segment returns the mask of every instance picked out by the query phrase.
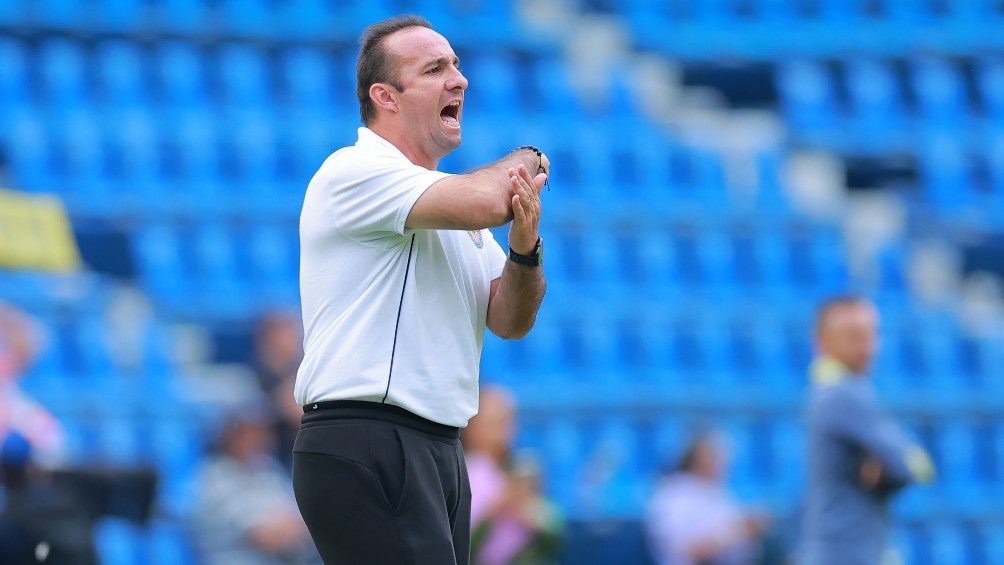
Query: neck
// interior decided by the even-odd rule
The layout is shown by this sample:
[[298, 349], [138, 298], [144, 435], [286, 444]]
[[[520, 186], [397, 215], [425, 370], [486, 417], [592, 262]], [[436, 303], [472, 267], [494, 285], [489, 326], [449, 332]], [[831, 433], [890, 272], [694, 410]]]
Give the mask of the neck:
[[396, 147], [410, 161], [414, 164], [418, 165], [430, 170], [436, 170], [438, 164], [439, 158], [434, 158], [426, 155], [409, 142], [409, 138], [404, 132], [381, 121], [376, 120], [372, 123], [367, 125], [369, 129]]

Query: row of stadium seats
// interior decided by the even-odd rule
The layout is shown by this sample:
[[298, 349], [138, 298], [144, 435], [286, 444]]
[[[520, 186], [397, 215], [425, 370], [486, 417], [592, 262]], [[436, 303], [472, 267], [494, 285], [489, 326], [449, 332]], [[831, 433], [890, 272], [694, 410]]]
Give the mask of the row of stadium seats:
[[[347, 114], [356, 114], [354, 46], [335, 48], [331, 46], [221, 43], [204, 46], [175, 40], [148, 43], [117, 38], [94, 40], [54, 38], [39, 41], [0, 39], [0, 102], [15, 107], [32, 104], [62, 108], [124, 108], [147, 107], [252, 108], [289, 107], [311, 112], [342, 108]], [[552, 86], [563, 71], [551, 57], [526, 58], [513, 51], [490, 52], [483, 49], [457, 49], [464, 72], [474, 85], [469, 97], [482, 99], [488, 110], [509, 113], [534, 108], [559, 111], [570, 102], [569, 89]]]
[[833, 61], [798, 59], [778, 64], [776, 81], [786, 109], [796, 116], [812, 111], [819, 113], [818, 120], [840, 120], [847, 119], [873, 122], [884, 127], [902, 127], [907, 117], [913, 114], [931, 126], [955, 126], [963, 130], [975, 116], [984, 116], [999, 122], [1004, 118], [1004, 60], [994, 57], [956, 60], [946, 57], [918, 56], [899, 61], [870, 58], [855, 58]]
[[[301, 41], [305, 38], [354, 42], [360, 31], [368, 24], [404, 12], [422, 13], [441, 29], [449, 28], [456, 41], [491, 41], [499, 45], [536, 44], [537, 40], [515, 25], [508, 3], [500, 0], [481, 0], [475, 2], [419, 0], [407, 6], [399, 6], [392, 0], [296, 0], [279, 3], [266, 0], [106, 0], [84, 3], [73, 0], [5, 0], [0, 6], [0, 25], [16, 29], [41, 29], [50, 33], [59, 31], [172, 35], [208, 37], [233, 36]], [[480, 36], [471, 35], [472, 27]]]
[[[731, 483], [744, 498], [759, 499], [777, 509], [792, 509], [799, 498], [804, 465], [805, 431], [796, 407], [803, 403], [804, 393], [780, 409], [754, 405], [725, 409], [702, 388], [705, 396], [690, 400], [685, 408], [663, 408], [652, 395], [647, 409], [618, 409], [612, 405], [573, 409], [536, 406], [532, 397], [521, 419], [516, 453], [528, 449], [540, 459], [548, 488], [573, 515], [590, 497], [604, 494], [590, 492], [583, 483], [595, 479], [594, 472], [609, 477], [613, 484], [591, 485], [599, 490], [627, 489], [639, 495], [617, 501], [626, 516], [641, 511], [645, 491], [660, 470], [673, 463], [696, 427], [712, 422], [727, 434], [733, 457]], [[52, 386], [60, 381], [27, 380], [28, 391], [47, 386], [46, 403], [60, 414], [71, 441], [71, 459], [78, 464], [146, 465], [158, 470], [176, 511], [184, 511], [193, 471], [214, 437], [204, 413], [164, 395], [144, 401], [129, 395], [125, 386], [97, 389], [87, 394], [54, 391]], [[1004, 464], [1004, 427], [986, 412], [964, 412], [944, 404], [931, 411], [899, 414], [920, 435], [939, 469], [939, 481], [931, 488], [913, 493], [898, 506], [908, 516], [936, 506], [941, 513], [977, 513], [992, 510], [994, 504], [1004, 501], [1004, 489], [998, 480]]]
[[835, 23], [851, 20], [886, 20], [903, 23], [930, 20], [942, 22], [952, 19], [979, 20], [983, 18], [1004, 19], [1004, 11], [991, 0], [953, 0], [941, 2], [925, 0], [763, 0], [672, 0], [668, 1], [650, 0], [577, 0], [578, 7], [589, 11], [626, 16], [647, 17], [682, 22], [696, 21], [725, 27], [745, 22], [762, 21], [790, 22], [794, 20], [810, 20], [817, 19]]
[[[54, 191], [65, 197], [71, 211], [89, 215], [117, 216], [124, 213], [201, 212], [211, 215], [275, 210], [297, 214], [307, 182], [330, 152], [354, 141], [355, 116], [312, 115], [308, 113], [213, 113], [191, 110], [161, 113], [138, 109], [99, 116], [85, 111], [53, 113], [18, 112], [8, 117], [10, 128], [0, 136], [8, 140], [11, 174], [26, 189]], [[498, 123], [472, 118], [465, 135], [465, 151], [444, 161], [443, 170], [466, 171], [497, 159], [527, 138], [539, 139], [555, 164], [546, 200], [621, 201], [663, 207], [669, 213], [679, 213], [680, 205], [689, 203], [709, 212], [760, 209], [784, 214], [788, 207], [781, 180], [783, 164], [779, 150], [766, 150], [755, 156], [758, 180], [753, 190], [737, 191], [727, 186], [724, 156], [711, 150], [684, 145], [648, 128], [602, 122], [558, 131], [536, 121], [508, 128], [507, 135], [494, 135]], [[630, 130], [634, 144], [624, 143], [623, 137], [605, 134]]]
[[[904, 10], [867, 10], [873, 6], [881, 6], [882, 2], [829, 0], [821, 2], [833, 9], [803, 10], [798, 8], [813, 2], [764, 0], [758, 3], [772, 8], [757, 11], [753, 9], [739, 18], [732, 7], [748, 7], [757, 3], [725, 0], [695, 0], [695, 9], [681, 9], [681, 2], [640, 1], [628, 3], [606, 2], [631, 32], [631, 41], [638, 48], [674, 58], [699, 61], [731, 59], [781, 61], [795, 53], [820, 57], [830, 57], [851, 54], [883, 56], [901, 56], [905, 53], [928, 52], [975, 54], [1000, 49], [1002, 39], [992, 32], [1004, 15], [999, 5], [992, 0], [959, 0], [955, 2], [929, 2], [921, 0], [893, 0]], [[936, 5], [947, 6], [943, 11], [929, 10]], [[755, 11], [768, 17], [753, 17]]]

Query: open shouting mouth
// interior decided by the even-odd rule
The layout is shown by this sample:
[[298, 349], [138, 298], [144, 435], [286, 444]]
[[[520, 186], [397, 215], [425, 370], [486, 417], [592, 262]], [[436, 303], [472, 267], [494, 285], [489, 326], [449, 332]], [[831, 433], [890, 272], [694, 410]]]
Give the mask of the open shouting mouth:
[[453, 128], [459, 128], [460, 124], [459, 117], [460, 119], [461, 100], [454, 100], [443, 108], [440, 114], [442, 122], [448, 127]]

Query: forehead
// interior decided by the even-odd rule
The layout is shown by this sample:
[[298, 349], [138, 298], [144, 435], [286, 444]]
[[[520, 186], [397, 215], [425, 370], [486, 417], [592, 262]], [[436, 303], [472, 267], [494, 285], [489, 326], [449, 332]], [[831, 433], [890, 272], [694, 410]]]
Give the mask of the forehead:
[[420, 64], [443, 57], [452, 59], [455, 55], [454, 51], [446, 38], [434, 30], [423, 27], [416, 26], [403, 29], [388, 36], [385, 40], [387, 50], [393, 54], [401, 63], [416, 63]]
[[843, 304], [835, 306], [826, 316], [824, 326], [832, 328], [855, 328], [870, 327], [876, 325], [878, 321], [878, 313], [876, 307], [869, 302], [854, 302], [856, 303]]

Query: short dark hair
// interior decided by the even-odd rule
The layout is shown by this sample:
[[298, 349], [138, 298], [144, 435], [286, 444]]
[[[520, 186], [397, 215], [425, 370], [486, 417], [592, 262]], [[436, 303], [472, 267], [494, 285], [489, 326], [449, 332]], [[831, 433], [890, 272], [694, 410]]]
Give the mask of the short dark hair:
[[815, 334], [819, 335], [828, 317], [835, 309], [846, 306], [866, 304], [870, 301], [862, 295], [848, 293], [833, 296], [826, 299], [817, 307], [814, 328]]
[[409, 27], [423, 27], [432, 29], [431, 24], [423, 17], [412, 15], [402, 15], [383, 20], [367, 27], [360, 38], [360, 49], [357, 61], [357, 95], [360, 106], [360, 116], [363, 124], [368, 124], [375, 116], [375, 107], [369, 96], [369, 89], [373, 84], [382, 82], [390, 84], [400, 91], [404, 89], [395, 75], [396, 69], [392, 67], [387, 50], [381, 41], [388, 35]]

